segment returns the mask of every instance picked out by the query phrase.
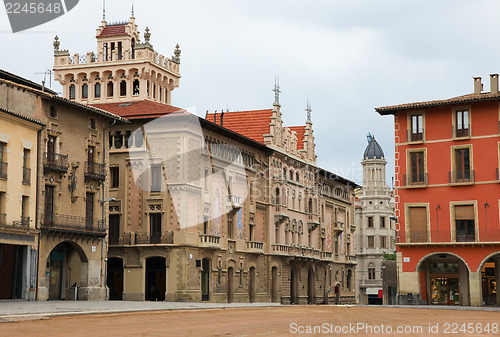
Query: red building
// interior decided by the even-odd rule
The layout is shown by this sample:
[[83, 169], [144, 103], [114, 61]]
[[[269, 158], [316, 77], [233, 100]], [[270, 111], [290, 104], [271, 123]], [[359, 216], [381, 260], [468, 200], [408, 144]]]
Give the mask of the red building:
[[474, 93], [448, 99], [397, 105], [377, 108], [377, 112], [382, 115], [393, 115], [395, 128], [395, 168], [396, 184], [395, 195], [398, 236], [397, 253], [399, 284], [399, 303], [482, 306], [480, 305], [500, 305], [500, 296], [496, 288], [500, 278], [500, 239], [499, 214], [500, 196], [499, 163], [500, 139], [500, 98], [498, 75], [494, 74], [491, 78], [491, 92], [482, 92], [481, 78], [474, 78]]

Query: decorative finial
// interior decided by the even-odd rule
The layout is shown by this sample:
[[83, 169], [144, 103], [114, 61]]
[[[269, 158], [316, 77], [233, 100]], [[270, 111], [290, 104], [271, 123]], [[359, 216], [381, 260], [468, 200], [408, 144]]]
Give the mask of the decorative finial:
[[105, 7], [106, 9], [105, 0], [103, 0], [103, 21], [106, 21], [106, 12]]
[[133, 0], [132, 1], [132, 7], [131, 16], [133, 19], [134, 15], [134, 4]]
[[275, 84], [273, 90], [272, 90], [275, 94], [275, 100], [274, 104], [277, 105], [279, 105], [279, 96], [281, 92], [280, 89], [279, 82], [279, 78], [277, 75], [275, 78]]
[[311, 110], [311, 105], [309, 99], [307, 99], [306, 109], [305, 110], [307, 113], [307, 119], [306, 123], [312, 123], [311, 116], [312, 108]]
[[53, 45], [54, 47], [54, 51], [59, 51], [60, 44], [58, 36], [56, 35], [54, 39]]
[[150, 39], [151, 35], [151, 33], [149, 33], [150, 29], [149, 31], [149, 27], [146, 27], [144, 35], [145, 43], [148, 44], [149, 44]]
[[371, 134], [370, 132], [367, 136], [367, 139], [368, 143], [372, 143], [371, 142], [374, 138], [375, 137], [371, 135]]
[[174, 52], [174, 57], [173, 55], [172, 59], [175, 63], [180, 64], [180, 58], [181, 52], [179, 44], [178, 45], [177, 43], [176, 48]]

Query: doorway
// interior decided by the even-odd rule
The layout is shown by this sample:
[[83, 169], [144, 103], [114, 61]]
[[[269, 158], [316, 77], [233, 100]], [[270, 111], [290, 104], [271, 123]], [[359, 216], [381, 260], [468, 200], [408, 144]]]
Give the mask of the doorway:
[[309, 268], [308, 273], [308, 304], [314, 304], [315, 302], [315, 286], [314, 273], [312, 268]]
[[145, 301], [165, 301], [166, 284], [166, 259], [163, 257], [151, 257], [146, 259], [146, 264]]
[[248, 289], [249, 293], [249, 301], [250, 303], [254, 303], [255, 302], [256, 290], [256, 283], [255, 285], [256, 279], [255, 281], [256, 276], [256, 272], [255, 267], [251, 267], [249, 273], [249, 285]]
[[297, 290], [298, 286], [297, 281], [297, 277], [296, 273], [294, 269], [291, 269], [290, 280], [290, 298], [291, 304], [297, 304]]
[[229, 267], [228, 269], [227, 282], [227, 301], [228, 303], [232, 303], [234, 299], [234, 269], [233, 267]]
[[278, 268], [276, 267], [272, 267], [271, 274], [271, 301], [274, 302], [278, 302]]
[[205, 257], [202, 261], [201, 283], [202, 299], [202, 301], [209, 301], [210, 299], [210, 290], [209, 292], [210, 286], [210, 260], [206, 258]]
[[490, 258], [483, 266], [481, 270], [482, 286], [482, 301], [484, 306], [496, 306], [499, 298], [498, 293], [498, 277], [497, 279], [498, 271], [498, 262], [496, 262], [494, 258]]
[[123, 263], [123, 258], [109, 258], [107, 265], [107, 285], [109, 289], [109, 300], [122, 300], [123, 292], [123, 276], [124, 272]]

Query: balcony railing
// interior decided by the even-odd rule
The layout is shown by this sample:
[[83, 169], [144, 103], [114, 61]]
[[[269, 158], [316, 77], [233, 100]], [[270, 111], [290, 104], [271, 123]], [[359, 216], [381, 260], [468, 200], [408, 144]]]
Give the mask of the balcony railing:
[[204, 234], [200, 234], [199, 236], [201, 245], [202, 244], [215, 245], [219, 245], [220, 243], [220, 238], [221, 237], [212, 235]]
[[465, 171], [449, 171], [448, 174], [448, 183], [452, 184], [463, 183], [474, 183], [475, 181], [475, 170], [467, 170]]
[[242, 206], [242, 197], [234, 195], [230, 194], [232, 195], [227, 195], [227, 207], [229, 208], [240, 209]]
[[453, 125], [452, 128], [452, 132], [453, 138], [469, 137], [470, 135], [470, 130], [467, 128], [458, 128], [457, 126]]
[[49, 232], [68, 233], [102, 237], [106, 236], [107, 227], [105, 220], [88, 219], [88, 218], [70, 215], [56, 214], [42, 214], [41, 229]]
[[69, 166], [68, 160], [68, 156], [61, 154], [49, 152], [45, 152], [43, 158], [44, 174], [50, 171], [58, 172], [62, 174], [67, 173]]
[[333, 253], [332, 252], [322, 251], [320, 254], [321, 259], [324, 260], [331, 260], [332, 258]]
[[423, 141], [424, 128], [419, 132], [414, 133], [412, 130], [407, 130], [407, 142], [412, 142]]
[[30, 217], [22, 216], [21, 217], [20, 225], [23, 227], [29, 227], [30, 223]]
[[5, 162], [0, 162], [0, 179], [7, 179], [7, 170], [8, 164]]
[[26, 185], [30, 185], [31, 181], [31, 169], [26, 167], [23, 167], [23, 178], [22, 183]]
[[276, 244], [272, 244], [272, 252], [276, 254], [284, 255], [288, 255], [289, 246], [288, 245]]
[[132, 243], [132, 237], [133, 233], [121, 233], [117, 236], [109, 235], [109, 244], [112, 245], [131, 245]]
[[135, 243], [138, 244], [173, 244], [173, 231], [165, 231], [167, 232], [157, 233], [136, 233], [135, 236]]
[[251, 241], [247, 241], [247, 249], [254, 250], [263, 250], [263, 245], [265, 245], [261, 242]]
[[106, 174], [105, 164], [102, 164], [94, 162], [85, 162], [85, 179], [105, 180]]
[[356, 262], [356, 256], [354, 255], [346, 255], [346, 260], [350, 262]]
[[[462, 243], [471, 242], [496, 242], [500, 243], [500, 228], [493, 228], [491, 229], [481, 229], [473, 234], [468, 234], [461, 231], [454, 231], [453, 233], [449, 230], [429, 231], [423, 231], [411, 232], [406, 235], [403, 232], [400, 239], [396, 236], [396, 244], [404, 241], [407, 243], [443, 243], [458, 242]], [[479, 235], [479, 240], [476, 240], [477, 234]], [[401, 238], [406, 238], [410, 240], [402, 240]]]
[[417, 177], [413, 177], [412, 175], [408, 175], [404, 174], [403, 176], [402, 185], [404, 187], [416, 187], [421, 186], [423, 187], [428, 185], [428, 174], [427, 173], [423, 174], [422, 174]]

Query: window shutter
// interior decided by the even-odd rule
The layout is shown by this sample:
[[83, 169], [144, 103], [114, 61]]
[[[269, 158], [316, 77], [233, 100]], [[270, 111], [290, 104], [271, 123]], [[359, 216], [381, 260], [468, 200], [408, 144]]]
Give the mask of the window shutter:
[[411, 242], [423, 242], [427, 241], [427, 220], [426, 207], [409, 207], [410, 225], [410, 230]]
[[474, 220], [474, 206], [472, 205], [463, 205], [459, 206], [455, 206], [455, 220]]

